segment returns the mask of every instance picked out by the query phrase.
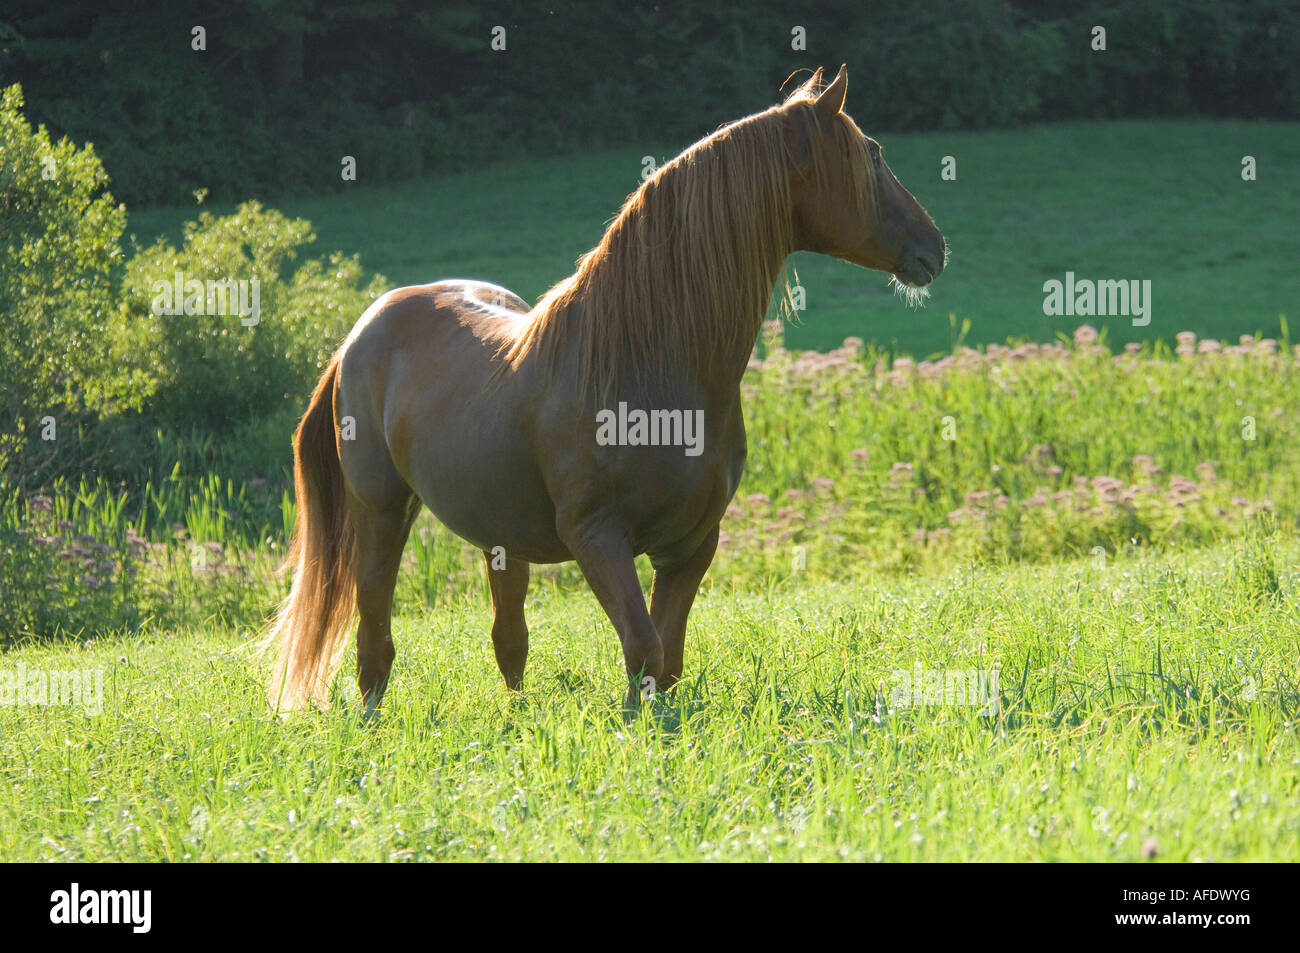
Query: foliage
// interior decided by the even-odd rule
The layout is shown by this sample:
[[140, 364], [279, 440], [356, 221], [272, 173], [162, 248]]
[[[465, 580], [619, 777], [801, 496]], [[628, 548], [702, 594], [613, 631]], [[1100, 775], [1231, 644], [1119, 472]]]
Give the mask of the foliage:
[[91, 144], [79, 149], [65, 138], [55, 144], [43, 126], [33, 131], [22, 115], [23, 93], [19, 86], [9, 86], [0, 103], [0, 314], [0, 410], [6, 423], [0, 430], [0, 468], [10, 480], [20, 480], [33, 463], [21, 453], [27, 447], [30, 457], [43, 457], [50, 451], [41, 444], [75, 432], [75, 422], [82, 414], [105, 414], [139, 403], [143, 392], [139, 375], [117, 362], [105, 341], [120, 322], [111, 271], [121, 260], [120, 240], [127, 214], [105, 189], [108, 179]]
[[[120, 242], [127, 214], [103, 189], [107, 180], [93, 147], [51, 142], [44, 127], [33, 131], [22, 116], [22, 91], [16, 86], [5, 90], [0, 125], [5, 161], [0, 167], [0, 330], [0, 409], [15, 426], [0, 429], [0, 463], [6, 488], [31, 486], [59, 473], [76, 474], [103, 467], [107, 473], [140, 478], [139, 460], [156, 446], [155, 433], [195, 435], [191, 442], [258, 433], [240, 445], [262, 474], [243, 471], [244, 477], [274, 475], [270, 461], [283, 458], [284, 440], [276, 454], [255, 453], [267, 448], [266, 423], [284, 429], [283, 410], [309, 393], [322, 366], [357, 317], [387, 285], [382, 275], [364, 276], [357, 257], [336, 253], [295, 263], [303, 247], [315, 240], [310, 224], [250, 202], [221, 218], [207, 213], [186, 224], [180, 249], [161, 239], [124, 262]], [[173, 287], [177, 274], [183, 282], [220, 283], [222, 295], [195, 299], [203, 313], [159, 314], [158, 286]], [[255, 316], [235, 312], [238, 291], [259, 305]]]
[[[155, 392], [149, 406], [150, 419], [176, 432], [195, 427], [207, 433], [228, 434], [234, 426], [280, 409], [287, 400], [299, 400], [310, 392], [327, 359], [368, 304], [386, 288], [384, 276], [374, 275], [364, 282], [359, 259], [334, 253], [325, 261], [307, 260], [293, 270], [290, 266], [301, 247], [315, 240], [310, 223], [249, 202], [230, 215], [217, 218], [207, 212], [186, 225], [183, 245], [179, 250], [162, 239], [135, 255], [127, 265], [123, 291], [137, 353], [145, 362], [141, 368], [155, 376]], [[177, 281], [203, 283], [202, 296], [193, 299], [206, 313], [158, 313], [190, 302], [189, 294], [175, 295]], [[241, 309], [234, 306], [234, 292], [227, 288], [224, 300], [208, 292], [208, 282], [228, 282], [241, 286]]]
[[[275, 5], [239, 0], [206, 25], [206, 50], [192, 49], [193, 13], [177, 6], [140, 18], [125, 0], [64, 4], [56, 14], [36, 0], [19, 0], [0, 25], [0, 65], [26, 82], [43, 122], [99, 144], [127, 201], [175, 202], [202, 187], [220, 201], [238, 201], [259, 190], [338, 191], [342, 156], [355, 156], [363, 182], [393, 181], [515, 152], [555, 152], [642, 141], [648, 132], [690, 142], [727, 117], [771, 105], [780, 84], [796, 70], [847, 62], [880, 130], [982, 128], [1042, 120], [1202, 113], [1243, 118], [1291, 118], [1300, 112], [1300, 12], [1285, 0], [1145, 0], [1088, 4], [952, 0], [879, 8], [851, 0], [833, 0], [796, 12], [779, 0], [730, 0], [682, 11], [669, 4], [638, 6], [615, 18], [599, 0], [573, 0], [560, 11], [526, 0], [491, 5], [455, 2], [414, 13], [383, 3], [341, 7], [318, 0]], [[1091, 30], [1098, 24], [1107, 28], [1107, 49], [1093, 51]], [[795, 26], [806, 31], [806, 49], [791, 48]], [[504, 51], [490, 47], [496, 27], [506, 29]]]
[[259, 625], [281, 596], [274, 572], [280, 549], [270, 532], [283, 539], [286, 518], [293, 519], [281, 493], [272, 498], [263, 480], [238, 489], [217, 477], [183, 479], [175, 472], [157, 485], [146, 484], [138, 494], [112, 488], [100, 479], [71, 486], [60, 479], [47, 495], [26, 496], [15, 490], [0, 496], [0, 649], [36, 640], [95, 637], [186, 624]]
[[[743, 383], [750, 456], [742, 486], [723, 520], [719, 552], [706, 584], [747, 593], [795, 579], [869, 583], [885, 574], [934, 573], [960, 565], [1034, 564], [1087, 556], [1098, 567], [1146, 552], [1181, 552], [1234, 539], [1255, 539], [1263, 525], [1285, 540], [1300, 526], [1300, 495], [1291, 476], [1300, 464], [1300, 431], [1293, 417], [1300, 351], [1288, 342], [1247, 339], [1233, 346], [1182, 334], [1176, 353], [1133, 345], [1113, 355], [1086, 325], [1069, 344], [961, 347], [938, 361], [892, 360], [853, 341], [831, 353], [785, 351], [779, 325], [771, 325]], [[58, 536], [65, 550], [83, 535], [124, 550], [127, 531], [171, 554], [168, 563], [141, 567], [141, 579], [178, 589], [158, 617], [176, 620], [214, 611], [241, 625], [257, 626], [279, 598], [271, 568], [284, 552], [296, 516], [286, 469], [237, 483], [218, 471], [241, 466], [243, 439], [187, 442], [160, 433], [146, 462], [160, 474], [141, 488], [122, 491], [102, 478], [52, 490], [50, 504], [67, 524], [58, 535], [29, 513], [31, 502], [14, 497], [2, 529], [13, 557], [0, 564], [0, 583], [19, 603], [41, 599], [41, 570], [27, 568], [40, 536]], [[404, 554], [396, 601], [403, 612], [487, 599], [481, 553], [422, 512]], [[63, 630], [108, 631], [135, 624], [123, 597], [56, 620]], [[1238, 573], [1262, 594], [1277, 591], [1267, 542], [1244, 549]], [[576, 566], [534, 566], [538, 584], [584, 587]], [[216, 547], [221, 572], [206, 576], [183, 571], [196, 546]], [[242, 588], [228, 597], [195, 583], [229, 578]], [[70, 594], [77, 577], [70, 562], [63, 578]], [[75, 608], [64, 599], [47, 612]], [[13, 623], [9, 633], [38, 630]]]
[[1284, 528], [1300, 526], [1300, 499], [1291, 476], [1300, 464], [1300, 429], [1289, 410], [1300, 382], [1300, 345], [1248, 337], [1231, 346], [1183, 332], [1175, 352], [1133, 344], [1113, 355], [1085, 324], [1067, 344], [964, 347], [937, 361], [892, 360], [852, 339], [836, 352], [794, 354], [783, 349], [778, 325], [770, 324], [766, 359], [754, 362], [744, 387], [751, 452], [744, 485], [724, 523], [726, 549], [751, 570], [788, 575], [796, 546], [828, 575], [974, 562], [1033, 561], [1101, 552], [1103, 559], [1136, 547], [1185, 548], [1243, 534], [1254, 516], [1274, 515]]

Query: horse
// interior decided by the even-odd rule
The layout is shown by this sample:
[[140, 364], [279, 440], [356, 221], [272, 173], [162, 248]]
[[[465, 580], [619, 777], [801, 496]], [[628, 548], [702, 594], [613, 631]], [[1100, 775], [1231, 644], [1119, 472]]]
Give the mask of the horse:
[[[944, 270], [948, 246], [931, 218], [891, 172], [875, 139], [866, 136], [844, 111], [848, 72], [844, 66], [828, 85], [819, 69], [780, 104], [719, 128], [655, 171], [632, 193], [595, 247], [533, 307], [494, 283], [456, 279], [390, 290], [371, 304], [326, 365], [293, 437], [297, 526], [287, 565], [294, 567], [292, 584], [263, 644], [279, 644], [267, 696], [275, 711], [327, 705], [355, 607], [358, 684], [368, 713], [380, 707], [395, 657], [390, 614], [401, 554], [420, 506], [485, 553], [493, 611], [491, 642], [507, 689], [521, 690], [529, 644], [524, 608], [531, 564], [576, 561], [619, 638], [628, 679], [627, 707], [681, 679], [688, 614], [718, 543], [720, 521], [740, 482], [747, 450], [739, 387], [780, 274], [790, 253], [804, 249], [891, 274], [891, 283], [918, 294]], [[634, 562], [648, 553], [653, 575], [648, 609]]]

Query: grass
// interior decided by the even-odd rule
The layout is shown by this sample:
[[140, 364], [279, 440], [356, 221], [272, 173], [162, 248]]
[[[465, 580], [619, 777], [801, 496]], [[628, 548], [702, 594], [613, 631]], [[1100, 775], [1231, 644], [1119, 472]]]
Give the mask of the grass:
[[[731, 585], [752, 591], [785, 576], [796, 558], [812, 576], [845, 582], [971, 563], [1042, 562], [1088, 554], [1180, 550], [1240, 537], [1258, 520], [1293, 535], [1300, 519], [1295, 473], [1300, 464], [1300, 431], [1293, 413], [1300, 353], [1287, 339], [1228, 346], [1185, 338], [1176, 356], [1155, 347], [1115, 356], [1081, 332], [1079, 344], [965, 349], [939, 362], [888, 361], [879, 353], [850, 346], [825, 354], [786, 351], [778, 329], [769, 327], [743, 384], [750, 452], [745, 477], [723, 523], [720, 550], [735, 561]], [[0, 492], [0, 646], [53, 634], [192, 623], [200, 612], [225, 624], [258, 623], [281, 594], [269, 570], [283, 552], [297, 513], [283, 473], [243, 483], [219, 476], [205, 450], [160, 437], [157, 454], [178, 457], [169, 474], [137, 490], [117, 488], [100, 479], [55, 485], [47, 497]], [[424, 513], [408, 545], [398, 605], [434, 607], [440, 599], [483, 590], [478, 554]], [[538, 569], [549, 578], [579, 582], [575, 568]]]
[[[246, 487], [177, 469], [138, 505], [99, 483], [57, 488], [52, 498], [0, 500], [0, 594], [6, 614], [41, 601], [56, 636], [9, 632], [0, 659], [0, 702], [33, 672], [100, 671], [103, 705], [0, 705], [0, 855], [16, 860], [805, 859], [970, 860], [1292, 860], [1300, 858], [1300, 747], [1295, 726], [1300, 707], [1300, 499], [1296, 499], [1295, 354], [1288, 342], [1114, 356], [1082, 335], [1077, 346], [963, 351], [941, 363], [887, 362], [876, 352], [792, 355], [770, 328], [746, 381], [751, 465], [690, 625], [686, 682], [627, 724], [621, 715], [622, 665], [613, 632], [572, 565], [537, 568], [528, 601], [533, 648], [525, 693], [511, 697], [500, 684], [487, 635], [491, 621], [479, 556], [423, 515], [406, 552], [394, 626], [400, 656], [381, 720], [362, 720], [348, 656], [332, 710], [277, 722], [263, 702], [264, 667], [244, 647], [285, 589], [272, 572], [295, 514], [281, 486]], [[997, 690], [972, 700], [979, 676], [997, 670]], [[101, 582], [78, 590], [86, 551]], [[1244, 410], [1258, 417], [1252, 440], [1240, 430]]]
[[[1299, 860], [1300, 569], [1300, 435], [1294, 415], [1300, 354], [1281, 315], [1297, 298], [1287, 248], [1300, 187], [1275, 172], [1298, 157], [1294, 125], [1190, 122], [1071, 124], [1000, 133], [881, 136], [895, 170], [944, 227], [955, 253], [927, 311], [907, 312], [880, 278], [819, 257], [794, 258], [810, 306], [796, 327], [768, 326], [743, 384], [750, 462], [690, 625], [686, 681], [627, 723], [619, 706], [624, 679], [614, 634], [573, 566], [537, 567], [528, 599], [533, 650], [524, 693], [506, 694], [493, 661], [481, 557], [423, 513], [405, 552], [394, 626], [400, 656], [382, 719], [361, 719], [348, 656], [331, 711], [276, 721], [261, 696], [265, 669], [245, 648], [286, 588], [274, 572], [297, 514], [278, 459], [295, 415], [287, 407], [228, 438], [163, 436], [140, 456], [151, 480], [125, 489], [93, 476], [31, 496], [0, 488], [0, 855], [12, 860], [809, 859], [960, 860]], [[313, 220], [321, 247], [353, 252], [400, 284], [448, 276], [491, 277], [533, 298], [569, 270], [637, 179], [642, 152], [667, 157], [683, 144], [556, 159], [511, 158], [479, 172], [271, 205]], [[1071, 270], [1082, 277], [1150, 278], [1155, 310], [1151, 327], [1042, 317], [1042, 282]], [[16, 705], [15, 677], [75, 671], [102, 674], [102, 696], [74, 705]], [[132, 230], [145, 242], [195, 216], [193, 208], [132, 211]], [[1261, 180], [1240, 182], [1240, 155], [1256, 155]], [[960, 687], [986, 686], [996, 670], [996, 690], [968, 705]], [[957, 182], [938, 181], [940, 156], [958, 158]], [[1063, 344], [998, 346], [1008, 336]]]
[[[1297, 632], [1297, 544], [1258, 539], [1195, 553], [996, 569], [972, 567], [938, 576], [886, 580], [870, 587], [805, 583], [796, 575], [762, 592], [706, 591], [691, 620], [687, 681], [629, 725], [619, 715], [622, 677], [615, 640], [591, 595], [539, 584], [529, 600], [534, 645], [524, 694], [509, 696], [492, 663], [486, 604], [462, 599], [431, 615], [405, 613], [394, 626], [400, 655], [382, 719], [366, 723], [354, 704], [277, 723], [264, 709], [259, 669], [245, 658], [236, 633], [201, 627], [25, 648], [17, 656], [29, 669], [104, 669], [103, 709], [96, 717], [74, 708], [0, 708], [0, 853], [12, 860], [410, 860], [414, 859], [1041, 860], [1272, 860], [1300, 858]], [[919, 665], [925, 672], [999, 668], [997, 712], [956, 704], [908, 706], [893, 696], [901, 673]]]
[[[1293, 313], [1300, 289], [1289, 250], [1293, 223], [1300, 218], [1300, 182], [1282, 172], [1300, 161], [1296, 124], [1201, 120], [1067, 123], [996, 132], [879, 135], [894, 173], [935, 217], [954, 253], [925, 310], [909, 312], [887, 287], [886, 278], [824, 257], [798, 253], [790, 260], [807, 295], [807, 309], [790, 335], [791, 347], [829, 350], [849, 335], [919, 357], [948, 352], [956, 341], [947, 315], [971, 321], [970, 343], [1004, 342], [1009, 336], [1047, 342], [1079, 322], [1043, 315], [1043, 283], [1073, 270], [1078, 278], [1147, 279], [1152, 282], [1152, 322], [1135, 328], [1127, 318], [1093, 319], [1115, 342], [1171, 340], [1178, 330], [1233, 340], [1242, 333], [1278, 337], [1280, 314]], [[483, 278], [505, 285], [531, 301], [573, 269], [575, 260], [596, 243], [606, 223], [638, 183], [644, 154], [665, 161], [689, 143], [664, 143], [647, 134], [646, 145], [552, 158], [506, 155], [498, 165], [394, 186], [367, 187], [364, 175], [334, 196], [305, 199], [260, 195], [267, 204], [314, 222], [320, 248], [360, 254], [363, 265], [402, 286], [451, 277]], [[129, 228], [144, 245], [161, 232], [178, 241], [182, 222], [197, 215], [191, 207], [132, 209]], [[1257, 158], [1258, 180], [1241, 181], [1242, 156]], [[940, 181], [942, 157], [956, 158], [956, 181]], [[869, 105], [849, 108], [872, 134]]]

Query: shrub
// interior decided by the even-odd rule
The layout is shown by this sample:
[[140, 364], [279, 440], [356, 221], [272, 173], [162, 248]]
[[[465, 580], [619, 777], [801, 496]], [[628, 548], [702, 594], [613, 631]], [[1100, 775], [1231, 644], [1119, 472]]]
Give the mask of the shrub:
[[[156, 389], [147, 409], [154, 423], [172, 430], [200, 429], [226, 435], [246, 421], [278, 412], [289, 401], [302, 402], [338, 342], [372, 300], [386, 289], [386, 279], [376, 274], [366, 283], [357, 257], [334, 252], [325, 261], [309, 260], [289, 271], [301, 248], [316, 239], [309, 223], [249, 201], [231, 215], [219, 218], [207, 213], [187, 225], [180, 250], [161, 239], [132, 258], [126, 268], [124, 299], [136, 352], [146, 358]], [[171, 300], [177, 274], [183, 282], [203, 282], [203, 296], [180, 302]], [[243, 303], [258, 306], [257, 314], [243, 315], [234, 304], [236, 287], [243, 282]], [[170, 314], [155, 311], [189, 303], [212, 313]], [[222, 282], [219, 295], [208, 290]]]
[[0, 468], [11, 482], [22, 482], [53, 449], [35, 453], [39, 435], [57, 440], [73, 432], [81, 414], [107, 414], [127, 406], [139, 406], [146, 389], [140, 371], [123, 364], [109, 343], [122, 317], [117, 310], [111, 272], [122, 256], [119, 241], [125, 225], [125, 211], [105, 189], [108, 179], [90, 143], [80, 150], [65, 138], [54, 144], [43, 125], [34, 131], [22, 115], [23, 95], [20, 86], [5, 88], [0, 109], [0, 255], [0, 408], [7, 424], [0, 431]]

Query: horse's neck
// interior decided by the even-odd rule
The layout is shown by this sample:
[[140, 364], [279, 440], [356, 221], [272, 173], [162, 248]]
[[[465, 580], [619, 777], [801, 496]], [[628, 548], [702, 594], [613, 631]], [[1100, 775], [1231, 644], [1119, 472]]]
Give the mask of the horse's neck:
[[768, 263], [762, 277], [765, 293], [762, 307], [750, 313], [739, 313], [740, 303], [732, 303], [738, 311], [724, 315], [704, 315], [702, 320], [723, 320], [736, 329], [732, 339], [725, 347], [716, 352], [710, 348], [711, 336], [706, 329], [700, 329], [699, 340], [688, 342], [687, 352], [693, 356], [688, 369], [699, 389], [717, 403], [730, 403], [738, 399], [740, 382], [752, 356], [755, 343], [778, 279], [787, 256], [783, 255], [778, 261]]
[[[607, 235], [602, 254], [593, 261], [598, 272], [583, 270], [576, 276], [577, 308], [569, 312], [569, 319], [587, 339], [588, 373], [595, 380], [608, 373], [613, 382], [631, 370], [639, 380], [647, 376], [662, 384], [674, 384], [720, 408], [738, 399], [740, 383], [792, 243], [789, 226], [773, 208], [775, 183], [760, 183], [756, 200], [723, 206], [721, 200], [703, 196], [704, 208], [685, 208], [683, 193], [671, 191], [639, 205]], [[618, 309], [611, 322], [599, 311], [611, 303]], [[677, 167], [664, 173], [679, 176], [691, 170]], [[613, 361], [617, 367], [598, 366]]]
[[[762, 274], [762, 304], [744, 303], [734, 296], [721, 303], [702, 304], [689, 321], [674, 325], [673, 331], [656, 346], [657, 358], [647, 361], [630, 340], [624, 338], [610, 357], [617, 367], [609, 382], [615, 385], [614, 392], [596, 387], [595, 397], [608, 402], [613, 393], [642, 402], [656, 398], [690, 399], [703, 402], [713, 411], [722, 412], [739, 400], [740, 386], [786, 256], [767, 263]], [[580, 297], [569, 304], [566, 317], [573, 327], [592, 334], [591, 322], [595, 320], [590, 303]], [[578, 351], [570, 351], [571, 370], [575, 379], [584, 379]], [[653, 310], [654, 301], [641, 306]], [[601, 368], [596, 368], [594, 380], [598, 380]]]

